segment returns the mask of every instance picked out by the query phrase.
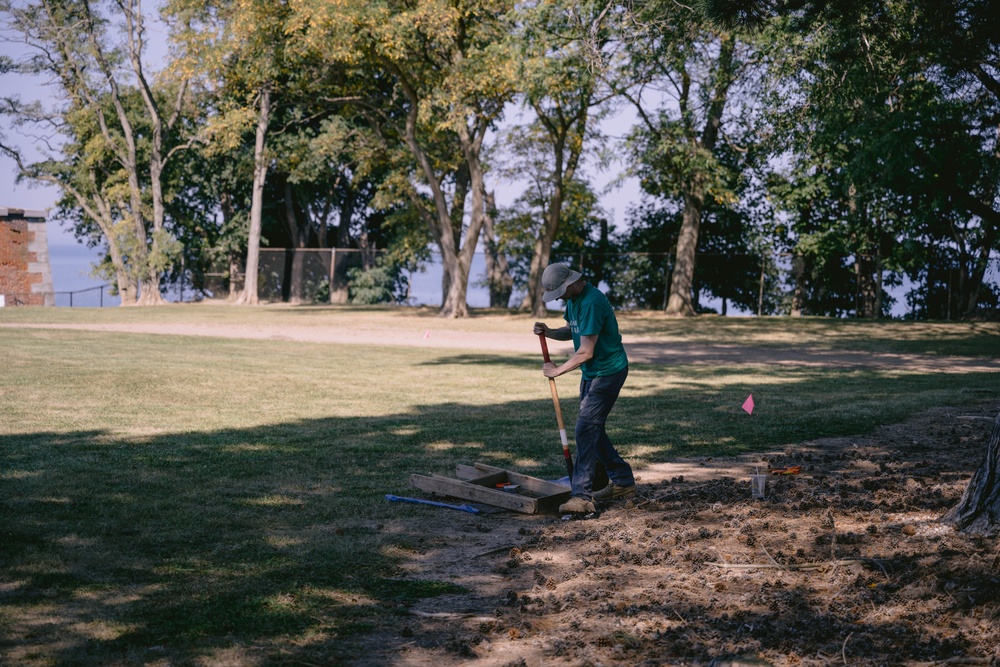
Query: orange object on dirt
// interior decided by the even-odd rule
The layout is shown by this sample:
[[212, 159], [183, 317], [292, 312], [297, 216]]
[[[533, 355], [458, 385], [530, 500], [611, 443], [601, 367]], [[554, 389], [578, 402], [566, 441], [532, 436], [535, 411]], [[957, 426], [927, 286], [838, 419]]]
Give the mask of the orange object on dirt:
[[770, 474], [779, 475], [795, 475], [801, 473], [801, 466], [795, 466], [780, 468], [769, 468], [768, 470]]

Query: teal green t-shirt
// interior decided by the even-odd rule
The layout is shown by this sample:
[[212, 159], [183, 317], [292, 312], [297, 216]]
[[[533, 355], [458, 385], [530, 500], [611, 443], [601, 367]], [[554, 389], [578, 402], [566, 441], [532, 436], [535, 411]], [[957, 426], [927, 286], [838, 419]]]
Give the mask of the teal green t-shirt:
[[618, 373], [628, 365], [628, 361], [614, 312], [606, 296], [588, 282], [580, 295], [566, 302], [566, 311], [564, 317], [570, 328], [575, 349], [579, 349], [581, 336], [598, 335], [594, 356], [580, 367], [584, 379], [589, 380]]

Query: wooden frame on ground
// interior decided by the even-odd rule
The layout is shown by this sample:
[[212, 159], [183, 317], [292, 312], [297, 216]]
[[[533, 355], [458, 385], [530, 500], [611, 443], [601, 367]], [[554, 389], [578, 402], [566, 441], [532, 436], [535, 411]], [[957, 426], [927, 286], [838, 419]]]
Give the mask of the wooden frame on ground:
[[[439, 475], [411, 475], [411, 485], [421, 490], [440, 495], [459, 498], [527, 514], [553, 512], [571, 496], [570, 486], [537, 478], [481, 463], [470, 465], [458, 465], [456, 469], [456, 479]], [[506, 484], [517, 487], [516, 491], [503, 490], [497, 486]]]

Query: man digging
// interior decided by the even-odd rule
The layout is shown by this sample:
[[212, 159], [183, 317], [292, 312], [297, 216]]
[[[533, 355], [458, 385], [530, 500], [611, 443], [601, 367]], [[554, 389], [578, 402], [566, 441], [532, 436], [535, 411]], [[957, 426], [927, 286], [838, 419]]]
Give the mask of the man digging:
[[[577, 458], [571, 481], [572, 497], [558, 508], [561, 514], [588, 514], [597, 511], [594, 504], [632, 496], [635, 492], [635, 481], [631, 467], [618, 453], [607, 435], [605, 427], [606, 420], [619, 395], [628, 373], [628, 361], [613, 309], [604, 294], [563, 263], [553, 263], [544, 270], [541, 281], [544, 290], [543, 301], [548, 302], [560, 299], [564, 301], [566, 326], [554, 329], [541, 322], [534, 323], [534, 333], [554, 340], [565, 341], [572, 339], [575, 352], [566, 362], [558, 366], [550, 362], [543, 365], [543, 374], [548, 378], [556, 378], [580, 367], [582, 376], [580, 387], [580, 406], [575, 428]], [[605, 466], [610, 481], [604, 489], [592, 491], [598, 461]]]

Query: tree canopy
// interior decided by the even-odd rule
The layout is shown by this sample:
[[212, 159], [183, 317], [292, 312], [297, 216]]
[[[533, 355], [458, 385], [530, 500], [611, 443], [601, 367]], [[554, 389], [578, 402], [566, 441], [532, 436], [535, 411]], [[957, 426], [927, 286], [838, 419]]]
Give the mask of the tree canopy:
[[[5, 40], [18, 43], [23, 56], [0, 63], [3, 73], [47, 76], [59, 93], [48, 105], [3, 94], [0, 151], [14, 159], [21, 178], [57, 184], [62, 194], [57, 216], [108, 257], [103, 266], [126, 304], [157, 304], [162, 289], [179, 279], [208, 292], [208, 275], [224, 275], [233, 300], [254, 304], [268, 271], [282, 273], [280, 298], [293, 302], [406, 301], [406, 270], [417, 270], [435, 256], [442, 269], [441, 315], [465, 317], [470, 280], [490, 286], [491, 305], [546, 312], [538, 287], [540, 272], [551, 260], [576, 263], [622, 307], [664, 309], [681, 317], [704, 311], [709, 302], [750, 312], [868, 317], [959, 318], [997, 311], [1000, 234], [1000, 21], [987, 0], [878, 0], [867, 3], [702, 0], [693, 4], [648, 0], [642, 2], [427, 0], [168, 1], [155, 18], [131, 0], [0, 0]], [[639, 181], [643, 194], [617, 228], [602, 208], [594, 177], [601, 167]], [[166, 25], [170, 47], [165, 62], [150, 63], [148, 23]], [[262, 266], [261, 248], [288, 248], [283, 269]], [[636, 120], [608, 137], [602, 131], [609, 117]], [[472, 275], [475, 253], [486, 254], [487, 275]], [[310, 251], [327, 263], [318, 270], [306, 268]], [[500, 189], [516, 192], [502, 206], [496, 204]]]

